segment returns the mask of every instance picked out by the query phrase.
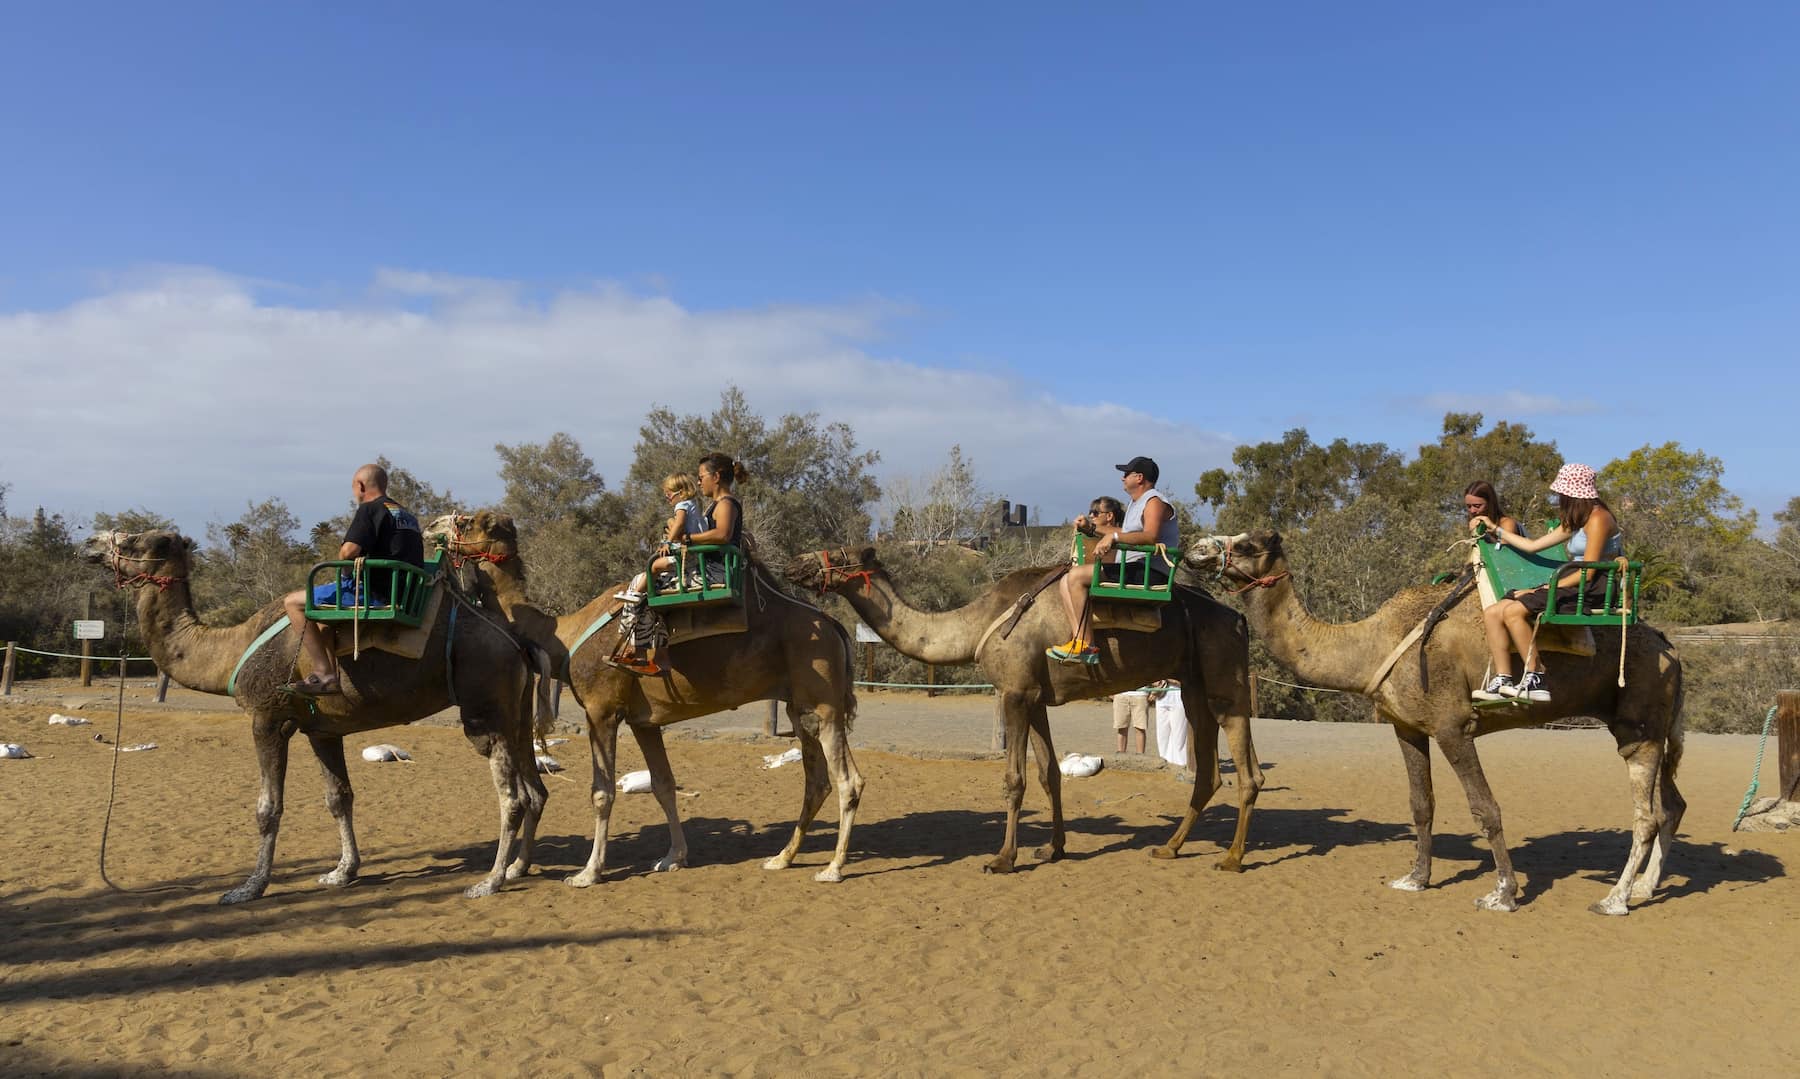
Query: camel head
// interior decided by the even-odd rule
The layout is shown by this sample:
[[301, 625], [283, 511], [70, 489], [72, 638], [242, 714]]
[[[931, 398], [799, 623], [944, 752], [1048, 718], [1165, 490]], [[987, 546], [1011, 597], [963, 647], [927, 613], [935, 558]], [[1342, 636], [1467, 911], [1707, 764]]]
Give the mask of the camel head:
[[158, 530], [133, 534], [116, 531], [93, 534], [84, 544], [84, 559], [90, 563], [103, 565], [113, 570], [118, 587], [148, 583], [165, 590], [170, 584], [188, 579], [190, 568], [190, 554], [195, 546], [194, 541], [174, 531]]
[[483, 509], [471, 514], [444, 514], [430, 523], [424, 533], [427, 544], [445, 548], [454, 562], [473, 557], [490, 561], [503, 561], [518, 555], [518, 534], [516, 525], [511, 515], [498, 511]]
[[835, 549], [796, 555], [788, 561], [784, 574], [790, 582], [818, 593], [841, 588], [847, 584], [863, 581], [865, 573], [881, 569], [874, 546], [861, 546]]
[[1182, 552], [1182, 567], [1192, 574], [1203, 578], [1220, 580], [1228, 585], [1244, 586], [1267, 582], [1287, 572], [1280, 534], [1267, 530], [1233, 536], [1214, 536], [1189, 542]]

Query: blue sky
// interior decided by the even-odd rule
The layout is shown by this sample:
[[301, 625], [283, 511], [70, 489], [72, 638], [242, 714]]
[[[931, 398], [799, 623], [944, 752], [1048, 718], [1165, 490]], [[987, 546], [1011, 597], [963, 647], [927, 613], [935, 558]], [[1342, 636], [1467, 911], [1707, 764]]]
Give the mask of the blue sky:
[[[1666, 440], [1724, 458], [1727, 483], [1766, 514], [1800, 491], [1792, 476], [1800, 184], [1799, 9], [1778, 5], [1022, 5], [687, 5], [65, 5], [16, 11], [1, 42], [0, 361], [11, 384], [0, 461], [12, 511], [162, 508], [195, 532], [275, 493], [309, 521], [341, 510], [350, 467], [379, 451], [477, 500], [499, 495], [492, 445], [573, 432], [615, 482], [650, 404], [704, 411], [735, 380], [765, 414], [808, 408], [851, 423], [891, 478], [928, 473], [960, 442], [995, 492], [1059, 518], [1117, 484], [1110, 463], [1144, 451], [1164, 461], [1166, 490], [1181, 497], [1237, 443], [1275, 438], [1291, 426], [1409, 449], [1434, 439], [1449, 407], [1521, 422], [1593, 465]], [[354, 398], [409, 393], [428, 423], [394, 431], [371, 408], [346, 429], [300, 420]]]

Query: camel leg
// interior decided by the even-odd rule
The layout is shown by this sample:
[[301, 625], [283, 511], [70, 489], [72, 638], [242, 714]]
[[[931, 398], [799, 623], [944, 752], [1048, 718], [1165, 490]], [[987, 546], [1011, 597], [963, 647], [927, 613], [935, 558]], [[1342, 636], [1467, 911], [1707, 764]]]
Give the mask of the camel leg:
[[[1194, 746], [1196, 765], [1193, 790], [1182, 820], [1168, 842], [1149, 851], [1152, 858], [1167, 860], [1175, 858], [1207, 805], [1223, 785], [1218, 749], [1216, 716], [1196, 692], [1191, 700], [1189, 694], [1183, 692], [1183, 704], [1190, 730], [1190, 745]], [[1195, 679], [1183, 677], [1183, 685], [1195, 684]], [[1245, 822], [1240, 818], [1239, 839], [1243, 836], [1242, 826]], [[1243, 852], [1240, 845], [1236, 851], [1239, 856]], [[1202, 775], [1209, 777], [1203, 782]]]
[[1688, 805], [1675, 786], [1666, 750], [1660, 770], [1658, 814], [1661, 822], [1656, 841], [1652, 848], [1643, 872], [1634, 883], [1631, 898], [1635, 900], [1645, 900], [1652, 896], [1659, 885], [1664, 865], [1677, 830]]
[[534, 852], [536, 831], [548, 799], [548, 790], [537, 768], [537, 746], [534, 716], [534, 679], [527, 677], [523, 690], [518, 722], [513, 725], [509, 738], [513, 745], [513, 759], [520, 764], [524, 790], [518, 842], [513, 859], [505, 869], [505, 880], [512, 881], [523, 878], [529, 870]]
[[1414, 866], [1408, 874], [1391, 882], [1389, 886], [1402, 891], [1423, 891], [1430, 883], [1435, 802], [1429, 755], [1429, 737], [1423, 733], [1394, 724], [1393, 729], [1404, 759], [1409, 782], [1409, 793], [1417, 847]]
[[591, 796], [596, 815], [595, 836], [589, 860], [581, 871], [565, 880], [570, 886], [583, 888], [591, 886], [600, 880], [604, 865], [611, 813], [616, 797], [616, 766], [617, 732], [620, 719], [617, 715], [595, 716], [590, 714], [588, 727], [593, 766]]
[[1040, 861], [1060, 861], [1065, 857], [1066, 839], [1062, 800], [1062, 776], [1054, 748], [1047, 715], [1047, 707], [1040, 704], [1034, 707], [1030, 715], [1030, 739], [1039, 782], [1051, 805], [1053, 834], [1051, 844], [1034, 852]]
[[818, 734], [789, 716], [801, 748], [804, 778], [803, 801], [791, 838], [781, 851], [764, 862], [763, 869], [774, 871], [788, 868], [797, 854], [806, 830], [818, 813], [831, 786], [831, 775]]
[[280, 821], [283, 811], [283, 798], [289, 741], [294, 731], [293, 726], [271, 715], [258, 712], [253, 723], [253, 735], [257, 751], [260, 777], [260, 786], [256, 817], [260, 843], [256, 865], [247, 881], [221, 895], [220, 904], [235, 904], [259, 898], [264, 892], [270, 879]]
[[1489, 843], [1497, 872], [1496, 886], [1493, 892], [1477, 900], [1476, 905], [1481, 909], [1510, 912], [1516, 910], [1518, 886], [1504, 838], [1500, 810], [1482, 770], [1472, 736], [1459, 728], [1437, 734], [1437, 742], [1441, 752], [1455, 770], [1462, 784], [1475, 822]]
[[856, 766], [848, 744], [847, 732], [835, 709], [830, 709], [820, 722], [825, 764], [829, 770], [831, 783], [837, 789], [840, 813], [837, 841], [831, 863], [813, 877], [816, 882], [840, 882], [850, 844], [851, 834], [865, 781]]
[[1027, 707], [1021, 694], [1008, 692], [1002, 698], [1007, 730], [1007, 752], [1004, 788], [1007, 799], [1007, 816], [1002, 849], [983, 867], [984, 872], [1007, 873], [1014, 869], [1017, 847], [1017, 825], [1025, 787], [1024, 775], [1028, 721]]
[[341, 851], [339, 864], [332, 870], [318, 879], [318, 883], [329, 886], [345, 886], [355, 879], [360, 865], [360, 857], [353, 829], [353, 793], [347, 772], [342, 736], [309, 735], [308, 739], [319, 762], [325, 783], [327, 807], [338, 827]]
[[664, 741], [662, 728], [657, 726], [633, 724], [630, 728], [651, 775], [653, 795], [664, 812], [669, 830], [670, 847], [667, 853], [654, 864], [653, 872], [673, 871], [688, 865], [688, 849], [676, 802], [676, 784]]
[[493, 717], [482, 717], [471, 721], [468, 708], [464, 708], [465, 727], [492, 730], [499, 728], [506, 736], [488, 739], [487, 755], [500, 813], [500, 830], [494, 863], [488, 875], [464, 891], [466, 898], [480, 898], [493, 894], [508, 879], [507, 872], [515, 837], [520, 832], [532, 801], [530, 793], [533, 783], [542, 784], [536, 775], [535, 755], [520, 758], [520, 723], [528, 733], [529, 720], [515, 715], [516, 722], [511, 728], [499, 727]]
[[[1248, 688], [1246, 684], [1240, 712], [1227, 713], [1222, 722], [1227, 735], [1236, 769], [1238, 796], [1238, 819], [1232, 842], [1224, 859], [1215, 865], [1215, 869], [1240, 873], [1254, 806], [1265, 780], [1252, 741]], [[1215, 716], [1206, 737], [1215, 744], [1221, 721]], [[1195, 816], [1205, 806], [1202, 802], [1195, 810]]]
[[1633, 894], [1639, 870], [1657, 844], [1662, 824], [1659, 802], [1662, 749], [1660, 741], [1643, 739], [1641, 727], [1622, 725], [1614, 728], [1620, 754], [1626, 760], [1633, 796], [1633, 824], [1631, 845], [1618, 881], [1605, 898], [1589, 906], [1591, 912], [1612, 916], [1623, 916], [1629, 913], [1628, 900]]

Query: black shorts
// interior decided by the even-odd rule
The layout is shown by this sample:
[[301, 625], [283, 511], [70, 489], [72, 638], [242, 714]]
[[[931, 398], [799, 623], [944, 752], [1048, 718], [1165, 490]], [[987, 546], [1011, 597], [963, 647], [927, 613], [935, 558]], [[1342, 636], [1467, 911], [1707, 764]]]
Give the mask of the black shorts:
[[[1606, 595], [1605, 572], [1600, 572], [1589, 578], [1584, 601], [1578, 605], [1577, 601], [1581, 594], [1573, 587], [1559, 588], [1557, 592], [1556, 613], [1561, 614], [1581, 613], [1604, 606]], [[1507, 597], [1520, 603], [1533, 615], [1543, 614], [1547, 605], [1548, 595], [1547, 590], [1535, 589], [1523, 593], [1509, 592]]]
[[[1099, 566], [1099, 579], [1105, 583], [1118, 584], [1121, 580], [1121, 571], [1125, 572], [1124, 580], [1131, 585], [1142, 586], [1145, 580], [1142, 562], [1122, 564], [1108, 563]], [[1167, 583], [1169, 579], [1169, 570], [1165, 567], [1152, 565], [1149, 570], [1149, 581], [1151, 585], [1160, 586]]]

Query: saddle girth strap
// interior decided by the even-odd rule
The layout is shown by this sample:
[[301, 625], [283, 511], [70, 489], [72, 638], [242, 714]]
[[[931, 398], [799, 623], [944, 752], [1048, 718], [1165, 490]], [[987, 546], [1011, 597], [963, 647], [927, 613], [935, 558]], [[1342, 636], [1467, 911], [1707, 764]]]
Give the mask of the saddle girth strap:
[[1065, 564], [1051, 569], [1032, 587], [1018, 597], [1013, 604], [989, 625], [979, 640], [974, 650], [974, 658], [978, 661], [983, 647], [994, 633], [999, 629], [1002, 640], [1007, 639], [1041, 592], [1066, 575], [1070, 567]]

